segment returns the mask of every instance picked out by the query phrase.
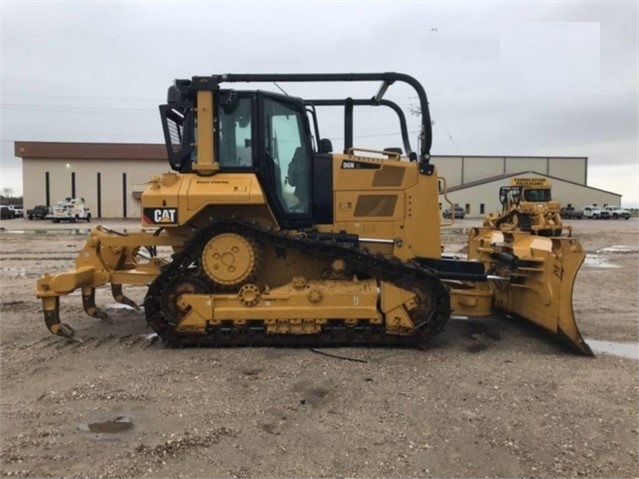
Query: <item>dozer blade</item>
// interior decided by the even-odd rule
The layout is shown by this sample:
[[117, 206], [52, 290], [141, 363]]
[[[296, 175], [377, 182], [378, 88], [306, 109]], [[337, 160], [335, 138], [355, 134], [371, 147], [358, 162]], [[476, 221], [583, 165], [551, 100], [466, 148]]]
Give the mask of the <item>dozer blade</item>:
[[508, 277], [510, 281], [495, 281], [490, 283], [494, 298], [494, 306], [497, 310], [523, 319], [541, 327], [569, 346], [578, 353], [589, 356], [594, 356], [591, 350], [584, 340], [575, 321], [572, 302], [573, 288], [577, 273], [585, 258], [585, 254], [579, 242], [573, 238], [552, 237], [548, 238], [521, 232], [502, 233], [489, 228], [474, 228], [469, 237], [469, 259], [478, 259], [485, 263], [488, 271], [502, 277]]

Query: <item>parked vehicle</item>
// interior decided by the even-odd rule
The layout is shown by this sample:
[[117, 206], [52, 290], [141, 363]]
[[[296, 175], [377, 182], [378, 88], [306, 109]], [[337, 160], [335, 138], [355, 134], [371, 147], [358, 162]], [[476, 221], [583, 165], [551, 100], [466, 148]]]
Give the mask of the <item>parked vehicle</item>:
[[57, 202], [52, 213], [45, 218], [50, 219], [55, 223], [59, 223], [61, 221], [65, 221], [76, 222], [82, 220], [84, 220], [90, 223], [91, 217], [90, 209], [86, 206], [83, 198], [66, 198], [65, 200]]
[[54, 214], [51, 208], [45, 205], [38, 205], [33, 208], [27, 210], [27, 217], [29, 220], [38, 219], [44, 219], [48, 216]]
[[606, 206], [605, 205], [604, 210], [608, 212], [612, 219], [614, 219], [623, 218], [627, 220], [629, 219], [631, 215], [629, 211], [620, 207], [612, 206]]
[[566, 219], [583, 219], [584, 213], [582, 210], [574, 208], [571, 204], [561, 208], [560, 213], [561, 218]]
[[24, 215], [24, 210], [22, 205], [9, 205], [9, 208], [13, 211], [14, 217], [23, 217]]
[[[462, 207], [456, 206], [454, 212], [455, 210], [454, 215], [455, 219], [464, 219], [465, 215], [465, 211]], [[449, 208], [445, 210], [444, 210], [442, 214], [444, 218], [450, 219], [452, 215], [451, 214], [451, 209]]]
[[587, 206], [583, 209], [583, 217], [591, 219], [609, 219], [610, 215], [608, 211], [602, 209], [595, 205]]
[[14, 218], [14, 212], [8, 206], [2, 205], [0, 207], [0, 219], [10, 219]]

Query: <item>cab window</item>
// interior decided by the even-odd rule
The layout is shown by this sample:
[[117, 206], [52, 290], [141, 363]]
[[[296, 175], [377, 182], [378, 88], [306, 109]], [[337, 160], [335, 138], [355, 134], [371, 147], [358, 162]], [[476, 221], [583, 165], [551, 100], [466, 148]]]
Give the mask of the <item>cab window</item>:
[[251, 119], [252, 111], [252, 103], [250, 98], [238, 98], [230, 105], [220, 106], [218, 116], [219, 120], [218, 129], [219, 133], [218, 156], [218, 161], [222, 167], [251, 167], [253, 164]]
[[531, 202], [545, 202], [551, 200], [551, 189], [525, 189], [524, 192], [524, 200]]

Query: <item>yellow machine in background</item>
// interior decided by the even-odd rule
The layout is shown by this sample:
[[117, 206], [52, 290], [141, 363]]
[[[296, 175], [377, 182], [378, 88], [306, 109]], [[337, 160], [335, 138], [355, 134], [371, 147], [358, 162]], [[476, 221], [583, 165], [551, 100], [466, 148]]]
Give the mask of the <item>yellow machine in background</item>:
[[[441, 330], [452, 315], [487, 316], [496, 308], [541, 325], [583, 353], [592, 354], [578, 332], [572, 312], [572, 286], [584, 253], [576, 241], [568, 238], [541, 238], [526, 232], [506, 231], [489, 226], [472, 230], [468, 260], [441, 257], [438, 172], [430, 161], [431, 125], [426, 95], [420, 83], [410, 76], [394, 73], [365, 74], [304, 74], [216, 75], [176, 81], [160, 110], [170, 165], [174, 171], [153, 177], [141, 198], [143, 225], [157, 228], [155, 233], [122, 234], [100, 227], [94, 229], [71, 271], [39, 278], [36, 292], [43, 302], [46, 324], [52, 333], [78, 341], [79, 335], [59, 318], [59, 297], [80, 288], [85, 310], [90, 316], [106, 319], [105, 312], [95, 305], [95, 288], [110, 283], [115, 300], [136, 307], [122, 292], [122, 284], [149, 285], [144, 305], [147, 322], [164, 340], [176, 344], [227, 345], [326, 345], [353, 344], [421, 345]], [[371, 82], [382, 82], [378, 93], [369, 99], [304, 99], [262, 91], [222, 88], [225, 84], [243, 82]], [[397, 113], [403, 147], [376, 151], [353, 146], [353, 108], [388, 107]], [[418, 95], [422, 116], [418, 151], [411, 148], [405, 117], [399, 106], [383, 97], [393, 83], [407, 83]], [[334, 153], [331, 142], [320, 135], [316, 109], [327, 105], [344, 107], [344, 152]], [[173, 248], [171, 261], [162, 260], [153, 253], [161, 246]]]
[[571, 227], [563, 225], [560, 214], [561, 206], [559, 202], [551, 200], [551, 184], [546, 178], [512, 178], [510, 186], [500, 187], [499, 198], [502, 205], [502, 212], [495, 214], [488, 214], [484, 219], [484, 225], [506, 232], [513, 231], [523, 231], [542, 236], [561, 236], [563, 229], [568, 230], [568, 236], [571, 236]]

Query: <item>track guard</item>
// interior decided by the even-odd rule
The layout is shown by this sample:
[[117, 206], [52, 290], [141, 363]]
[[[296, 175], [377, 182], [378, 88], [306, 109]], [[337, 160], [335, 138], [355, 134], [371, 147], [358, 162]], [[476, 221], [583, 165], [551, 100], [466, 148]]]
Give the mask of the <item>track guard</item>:
[[469, 259], [476, 259], [485, 263], [486, 270], [500, 276], [510, 277], [510, 281], [491, 281], [490, 286], [493, 293], [493, 304], [495, 309], [510, 315], [516, 316], [541, 327], [569, 346], [578, 353], [588, 356], [594, 356], [591, 350], [584, 340], [576, 323], [572, 304], [573, 288], [577, 273], [585, 258], [585, 254], [579, 242], [573, 238], [557, 237], [548, 238], [523, 232], [503, 233], [490, 228], [472, 228], [469, 238]]

